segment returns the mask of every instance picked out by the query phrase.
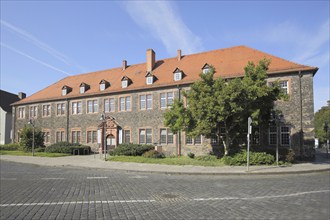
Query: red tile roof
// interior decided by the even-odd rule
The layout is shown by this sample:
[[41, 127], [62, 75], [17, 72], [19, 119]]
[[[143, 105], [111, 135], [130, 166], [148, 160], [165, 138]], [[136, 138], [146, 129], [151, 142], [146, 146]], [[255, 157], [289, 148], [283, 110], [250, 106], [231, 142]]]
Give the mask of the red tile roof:
[[[128, 91], [150, 88], [191, 83], [199, 79], [199, 74], [206, 63], [215, 67], [216, 71], [215, 76], [220, 76], [224, 78], [230, 78], [244, 76], [244, 68], [249, 61], [257, 63], [264, 58], [271, 58], [271, 63], [269, 67], [268, 74], [302, 71], [311, 71], [315, 74], [318, 68], [298, 64], [245, 46], [237, 46], [229, 48], [216, 50], [195, 54], [183, 56], [180, 60], [176, 57], [167, 59], [157, 60], [152, 73], [157, 79], [152, 85], [146, 85], [146, 63], [131, 65], [124, 69], [117, 68], [67, 77], [32, 95], [13, 104], [15, 105], [54, 100], [62, 100], [68, 98], [75, 98], [94, 95]], [[174, 81], [173, 76], [173, 72], [177, 67], [184, 72], [184, 78], [179, 81]], [[107, 80], [111, 85], [103, 91], [100, 91], [99, 84], [101, 80]], [[131, 81], [127, 88], [121, 88], [121, 80], [126, 75]], [[84, 82], [91, 87], [83, 94], [79, 94], [79, 86]], [[64, 85], [71, 87], [73, 90], [63, 97], [61, 92]]]

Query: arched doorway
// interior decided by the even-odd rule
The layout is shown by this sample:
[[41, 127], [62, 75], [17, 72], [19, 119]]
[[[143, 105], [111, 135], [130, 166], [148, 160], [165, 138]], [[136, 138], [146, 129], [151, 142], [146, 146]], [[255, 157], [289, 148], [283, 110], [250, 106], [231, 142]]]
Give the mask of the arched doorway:
[[111, 134], [107, 136], [106, 139], [106, 149], [109, 150], [116, 148], [117, 142], [116, 137], [113, 135]]

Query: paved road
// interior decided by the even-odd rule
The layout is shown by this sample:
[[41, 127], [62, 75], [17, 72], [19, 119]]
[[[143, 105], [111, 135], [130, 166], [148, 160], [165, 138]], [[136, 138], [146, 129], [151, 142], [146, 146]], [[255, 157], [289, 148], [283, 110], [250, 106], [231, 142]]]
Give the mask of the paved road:
[[329, 219], [330, 213], [330, 172], [310, 174], [265, 176], [204, 176], [182, 175], [147, 174], [118, 171], [111, 171], [103, 169], [96, 169], [45, 167], [34, 165], [1, 161], [0, 203], [1, 219], [156, 219], [319, 219]]

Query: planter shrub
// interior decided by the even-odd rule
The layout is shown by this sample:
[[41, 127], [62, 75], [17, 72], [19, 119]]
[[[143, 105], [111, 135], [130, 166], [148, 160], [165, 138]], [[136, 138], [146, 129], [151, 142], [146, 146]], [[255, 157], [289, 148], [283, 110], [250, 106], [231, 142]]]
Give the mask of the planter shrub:
[[74, 144], [66, 142], [60, 142], [53, 144], [45, 148], [45, 152], [52, 153], [61, 153], [72, 154], [77, 153], [80, 155], [87, 154], [85, 153], [90, 154], [91, 150], [92, 149], [88, 146], [78, 144]]
[[142, 154], [143, 157], [150, 158], [165, 158], [165, 155], [164, 154], [153, 149], [151, 150], [150, 150]]
[[154, 147], [153, 145], [149, 145], [131, 144], [119, 144], [111, 153], [111, 155], [116, 155], [121, 156], [119, 155], [126, 156], [142, 156], [142, 154], [146, 152], [154, 149]]
[[[250, 165], [268, 165], [273, 164], [275, 160], [273, 155], [268, 154], [264, 152], [250, 152]], [[236, 154], [232, 157], [230, 156], [226, 156], [222, 158], [224, 164], [229, 165], [246, 165], [247, 161], [247, 151], [245, 150], [242, 151]]]

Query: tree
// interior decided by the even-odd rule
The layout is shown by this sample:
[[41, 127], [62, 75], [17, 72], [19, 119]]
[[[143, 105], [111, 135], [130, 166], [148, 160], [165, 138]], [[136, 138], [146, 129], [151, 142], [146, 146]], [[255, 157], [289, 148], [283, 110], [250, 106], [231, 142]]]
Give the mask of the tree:
[[[328, 102], [328, 106], [325, 106], [315, 113], [315, 117], [314, 121], [315, 127], [315, 137], [319, 139], [320, 143], [322, 143], [326, 142], [327, 138], [328, 138], [325, 130], [324, 129], [325, 122], [326, 124], [327, 122], [329, 127], [330, 125], [330, 99]], [[330, 128], [328, 128], [328, 136], [330, 133]]]
[[[20, 135], [20, 144], [25, 152], [26, 150], [27, 152], [32, 150], [33, 136], [33, 128], [30, 126], [25, 126], [22, 131]], [[35, 142], [35, 147], [44, 147], [44, 135], [39, 128], [35, 128], [34, 140]]]
[[267, 70], [271, 60], [262, 59], [256, 67], [253, 62], [249, 62], [245, 68], [245, 73], [244, 77], [225, 80], [220, 77], [214, 79], [215, 70], [213, 66], [207, 74], [200, 73], [200, 80], [191, 85], [189, 92], [183, 94], [187, 99], [188, 107], [183, 109], [183, 102], [176, 100], [172, 108], [165, 113], [165, 125], [169, 127], [174, 132], [181, 130], [185, 130], [188, 135], [194, 137], [198, 135], [203, 135], [208, 138], [216, 136], [218, 140], [222, 140], [224, 147], [225, 155], [228, 155], [231, 146], [239, 143], [239, 139], [247, 129], [247, 117], [252, 116], [255, 124], [261, 124], [264, 120], [268, 123], [270, 113], [274, 106], [274, 101], [283, 96], [283, 91], [279, 88], [278, 83], [274, 83], [274, 86], [268, 86], [266, 81], [267, 75]]

